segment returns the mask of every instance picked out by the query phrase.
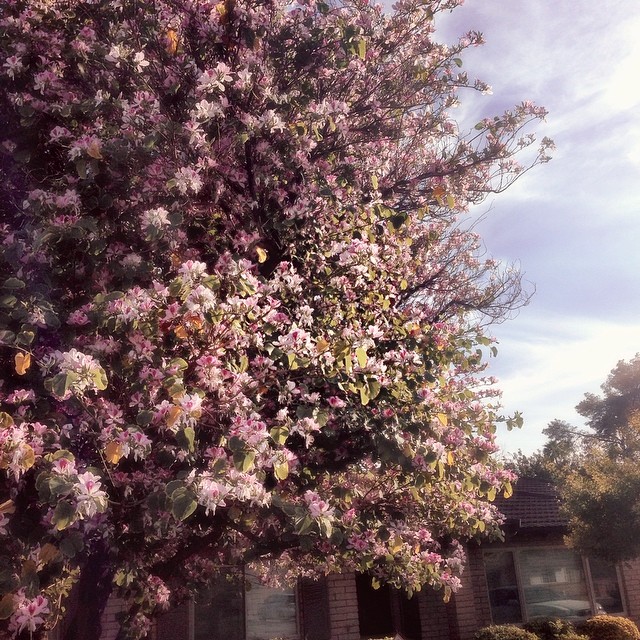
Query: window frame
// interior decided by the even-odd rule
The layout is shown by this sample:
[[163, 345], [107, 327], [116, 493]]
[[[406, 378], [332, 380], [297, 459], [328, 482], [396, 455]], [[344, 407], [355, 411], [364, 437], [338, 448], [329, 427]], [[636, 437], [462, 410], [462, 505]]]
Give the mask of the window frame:
[[[534, 618], [529, 616], [525, 597], [524, 583], [522, 576], [520, 553], [530, 551], [560, 550], [573, 552], [580, 560], [583, 572], [587, 594], [592, 616], [597, 614], [597, 605], [589, 558], [570, 549], [564, 545], [531, 545], [518, 546], [512, 545], [501, 547], [486, 548], [482, 550], [483, 566], [483, 573], [492, 624], [497, 624], [494, 619], [494, 613], [490, 597], [490, 589], [485, 558], [488, 553], [507, 552], [511, 554], [515, 576], [521, 617], [521, 621], [511, 624], [522, 625]], [[628, 616], [623, 577], [619, 564], [615, 564], [614, 567], [617, 584], [621, 599], [622, 610], [608, 615], [619, 616]]]

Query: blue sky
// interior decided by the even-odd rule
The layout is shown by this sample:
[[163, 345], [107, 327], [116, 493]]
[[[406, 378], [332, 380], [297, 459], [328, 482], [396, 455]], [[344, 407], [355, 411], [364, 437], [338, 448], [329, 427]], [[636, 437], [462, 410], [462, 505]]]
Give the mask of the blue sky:
[[491, 362], [491, 372], [499, 378], [506, 412], [523, 411], [526, 425], [521, 431], [499, 433], [499, 442], [505, 452], [533, 451], [543, 444], [542, 429], [555, 417], [581, 426], [582, 420], [573, 409], [587, 391], [596, 392], [618, 360], [632, 358], [640, 349], [640, 35], [640, 2], [576, 0], [467, 0], [465, 5], [437, 21], [436, 40], [451, 42], [468, 29], [481, 31], [488, 43], [464, 56], [464, 70], [492, 85], [492, 96], [461, 95], [462, 105], [450, 114], [459, 121], [475, 124], [481, 116], [493, 115], [527, 98], [546, 107], [550, 112], [546, 123], [536, 131], [554, 139], [558, 147], [550, 164], [532, 170], [506, 192], [490, 198], [472, 214], [488, 214], [478, 227], [490, 254], [506, 262], [519, 262], [526, 279], [534, 283], [537, 291], [531, 303], [516, 318], [492, 329], [499, 342], [499, 356]]

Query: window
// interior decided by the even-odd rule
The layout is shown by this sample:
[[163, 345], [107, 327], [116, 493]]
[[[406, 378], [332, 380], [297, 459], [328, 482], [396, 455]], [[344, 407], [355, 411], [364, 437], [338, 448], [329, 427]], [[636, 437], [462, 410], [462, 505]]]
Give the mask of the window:
[[611, 564], [601, 560], [584, 561], [577, 553], [565, 548], [547, 548], [488, 551], [484, 553], [485, 568], [492, 616], [494, 624], [517, 623], [535, 618], [550, 617], [577, 620], [598, 613], [622, 613], [623, 609], [616, 568]]
[[386, 584], [381, 585], [377, 590], [372, 587], [371, 576], [358, 573], [356, 577], [356, 584], [360, 635], [364, 638], [379, 638], [399, 633], [408, 640], [418, 640], [421, 636], [420, 618], [417, 597], [408, 598], [405, 593]]
[[268, 640], [275, 637], [289, 640], [298, 639], [296, 596], [293, 589], [275, 589], [261, 585], [256, 577], [247, 572], [246, 577], [247, 588], [245, 592], [246, 630], [246, 640]]
[[196, 600], [173, 609], [159, 619], [157, 629], [157, 640], [268, 640], [275, 638], [286, 640], [299, 640], [296, 593], [294, 589], [273, 589], [261, 584], [256, 576], [240, 568], [220, 575], [209, 589], [201, 593]]

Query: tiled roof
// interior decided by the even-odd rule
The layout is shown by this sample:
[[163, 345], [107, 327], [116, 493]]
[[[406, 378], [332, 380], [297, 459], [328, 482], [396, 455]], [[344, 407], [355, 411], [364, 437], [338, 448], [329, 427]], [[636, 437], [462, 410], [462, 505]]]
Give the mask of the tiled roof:
[[529, 478], [519, 478], [514, 487], [514, 493], [510, 498], [506, 499], [501, 496], [496, 499], [496, 505], [506, 519], [505, 524], [513, 526], [520, 530], [527, 529], [566, 527], [568, 521], [560, 514], [560, 502], [557, 492], [552, 484], [540, 480]]

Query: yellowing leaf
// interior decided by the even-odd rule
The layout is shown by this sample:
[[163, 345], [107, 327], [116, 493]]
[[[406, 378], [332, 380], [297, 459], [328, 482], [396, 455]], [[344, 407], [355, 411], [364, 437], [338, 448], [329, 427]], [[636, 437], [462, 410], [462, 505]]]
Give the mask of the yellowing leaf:
[[174, 426], [182, 412], [181, 408], [177, 406], [173, 406], [167, 413], [165, 420], [168, 427], [170, 428]]
[[360, 347], [356, 349], [356, 355], [358, 363], [361, 368], [363, 368], [366, 366], [368, 359], [367, 354], [364, 348]]
[[186, 339], [188, 335], [187, 331], [183, 325], [180, 325], [174, 329], [174, 332], [177, 337], [182, 339]]
[[447, 461], [450, 466], [454, 464], [454, 455], [452, 451], [448, 451], [447, 456]]
[[366, 385], [360, 385], [359, 388], [361, 404], [363, 405], [367, 405], [370, 399], [369, 391]]
[[15, 356], [15, 370], [18, 375], [25, 375], [31, 364], [31, 357], [30, 353], [18, 352]]
[[264, 263], [267, 259], [268, 255], [266, 251], [262, 248], [258, 246], [257, 248], [256, 246], [256, 253], [258, 257], [258, 262], [260, 263]]
[[94, 140], [88, 145], [86, 149], [86, 153], [92, 158], [100, 160], [103, 159], [100, 148], [100, 144]]
[[512, 486], [510, 482], [506, 482], [504, 486], [504, 490], [503, 492], [504, 498], [510, 498], [513, 494], [513, 490]]
[[7, 428], [13, 425], [14, 423], [12, 416], [5, 412], [0, 412], [0, 428]]
[[13, 613], [17, 608], [18, 605], [13, 593], [7, 593], [0, 598], [0, 620], [6, 620], [11, 617]]
[[30, 445], [24, 445], [22, 457], [20, 462], [20, 466], [23, 470], [27, 470], [33, 466], [35, 462], [35, 453]]
[[391, 552], [391, 553], [396, 554], [400, 552], [403, 548], [403, 542], [401, 538], [396, 536], [390, 543], [389, 548]]
[[166, 39], [167, 43], [165, 48], [167, 52], [172, 55], [175, 55], [177, 51], [179, 41], [177, 32], [173, 29], [168, 29], [166, 35]]
[[408, 288], [408, 282], [406, 279], [402, 279], [400, 283], [400, 289], [404, 291], [405, 290]]
[[447, 415], [443, 413], [439, 413], [436, 417], [442, 425], [446, 427], [448, 424], [448, 419]]
[[453, 195], [451, 194], [447, 194], [446, 198], [448, 207], [452, 210], [455, 206], [455, 199]]
[[112, 464], [117, 464], [121, 458], [123, 454], [122, 447], [120, 443], [113, 441], [108, 444], [105, 448], [104, 453], [106, 461]]
[[328, 341], [323, 338], [319, 338], [316, 342], [316, 350], [318, 353], [322, 353], [327, 350], [327, 348], [331, 345]]
[[184, 315], [184, 321], [191, 327], [200, 330], [203, 326], [204, 321], [201, 315], [196, 313], [189, 313]]
[[366, 40], [362, 38], [358, 41], [358, 47], [357, 52], [358, 50], [358, 55], [363, 61], [366, 57]]
[[6, 513], [11, 514], [15, 512], [15, 506], [12, 500], [10, 499], [0, 504], [0, 513]]
[[371, 178], [371, 182], [374, 189], [377, 190], [379, 185], [377, 176], [374, 174], [372, 174]]
[[443, 204], [443, 198], [446, 194], [445, 190], [442, 186], [438, 186], [434, 188], [432, 193], [437, 202], [441, 205]]
[[274, 465], [274, 473], [277, 479], [281, 480], [285, 480], [288, 476], [289, 472], [289, 467], [288, 463], [285, 459], [283, 462], [278, 463]]
[[58, 558], [60, 554], [58, 548], [54, 545], [50, 543], [46, 543], [46, 544], [42, 546], [39, 553], [39, 557], [42, 562], [46, 564], [53, 560]]

